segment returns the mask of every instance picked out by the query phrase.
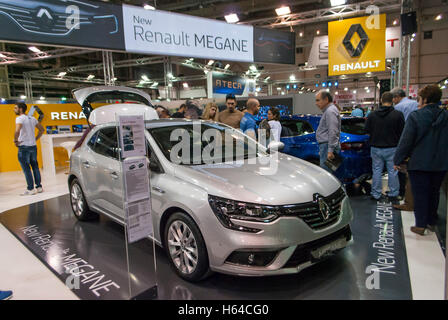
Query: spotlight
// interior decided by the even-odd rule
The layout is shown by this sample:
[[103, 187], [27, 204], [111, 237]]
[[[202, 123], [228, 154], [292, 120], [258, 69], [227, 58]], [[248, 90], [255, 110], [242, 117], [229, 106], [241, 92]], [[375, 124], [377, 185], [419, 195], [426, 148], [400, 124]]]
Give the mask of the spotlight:
[[35, 53], [41, 53], [42, 51], [36, 47], [35, 46], [32, 46], [28, 47], [29, 50]]
[[346, 87], [345, 86], [344, 91], [348, 91], [348, 88]]
[[344, 5], [346, 2], [346, 0], [330, 0], [331, 5], [332, 7], [337, 6]]
[[155, 7], [152, 6], [148, 4], [146, 4], [143, 6], [145, 10], [155, 10]]
[[66, 72], [60, 72], [58, 75], [58, 77], [63, 77], [68, 73]]
[[96, 77], [95, 76], [95, 75], [89, 75], [87, 78], [87, 80], [91, 80]]
[[289, 6], [285, 6], [275, 9], [276, 12], [278, 16], [281, 16], [286, 15], [291, 13], [291, 11]]
[[291, 75], [290, 77], [290, 81], [295, 81], [296, 80], [295, 75]]
[[183, 86], [185, 89], [189, 88], [189, 87], [188, 83], [184, 82], [183, 85]]
[[229, 69], [230, 65], [231, 64], [225, 64], [227, 65], [223, 68], [226, 70]]
[[436, 16], [435, 19], [437, 21], [442, 20], [443, 19], [443, 15], [441, 14], [440, 14]]
[[231, 14], [229, 14], [225, 16], [225, 21], [226, 19], [227, 23], [235, 23], [239, 21], [239, 18], [237, 14], [233, 13]]
[[149, 78], [145, 75], [143, 75], [141, 76], [142, 80], [143, 80], [147, 82], [149, 81]]
[[214, 63], [214, 60], [210, 60], [208, 63], [209, 67], [210, 66]]
[[21, 95], [20, 98], [20, 99], [25, 100], [27, 97], [25, 95]]
[[318, 36], [320, 34], [320, 30], [317, 30], [316, 33]]
[[397, 25], [398, 23], [398, 19], [396, 19], [393, 21], [393, 25]]

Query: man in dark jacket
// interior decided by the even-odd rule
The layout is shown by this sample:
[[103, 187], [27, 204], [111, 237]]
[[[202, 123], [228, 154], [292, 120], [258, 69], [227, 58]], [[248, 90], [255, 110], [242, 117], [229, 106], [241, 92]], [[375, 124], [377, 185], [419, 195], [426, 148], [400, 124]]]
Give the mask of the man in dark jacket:
[[399, 182], [396, 169], [395, 171], [393, 161], [396, 149], [405, 123], [403, 114], [392, 107], [392, 101], [393, 97], [390, 92], [385, 92], [381, 98], [382, 106], [376, 111], [370, 113], [366, 121], [366, 130], [370, 137], [372, 164], [372, 192], [371, 190], [372, 199], [379, 200], [382, 196], [382, 173], [385, 164], [388, 172], [389, 199], [393, 201], [397, 201], [397, 197], [399, 193]]
[[411, 231], [421, 235], [426, 233], [426, 229], [433, 230], [437, 221], [437, 211], [439, 200], [439, 191], [445, 175], [448, 169], [448, 113], [439, 107], [440, 100], [442, 96], [442, 90], [436, 85], [429, 85], [419, 91], [419, 109], [413, 112], [408, 116], [404, 130], [395, 154], [394, 161], [395, 166], [398, 170], [409, 157], [407, 168], [414, 198], [414, 212], [416, 220], [416, 226], [411, 227]]

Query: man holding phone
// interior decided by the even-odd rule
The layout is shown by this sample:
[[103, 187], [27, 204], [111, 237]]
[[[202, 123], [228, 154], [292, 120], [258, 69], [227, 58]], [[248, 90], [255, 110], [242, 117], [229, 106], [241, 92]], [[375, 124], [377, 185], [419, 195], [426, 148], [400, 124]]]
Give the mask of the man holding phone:
[[[26, 115], [27, 105], [24, 103], [19, 103], [14, 107], [14, 111], [18, 116], [16, 119], [16, 127], [14, 135], [14, 143], [18, 149], [18, 158], [27, 182], [27, 190], [20, 195], [32, 195], [43, 192], [41, 181], [41, 177], [37, 160], [37, 151], [36, 140], [40, 139], [40, 138], [44, 132], [43, 126], [33, 117]], [[39, 131], [36, 137], [35, 135], [35, 128], [37, 127]], [[33, 188], [35, 183], [36, 189]]]

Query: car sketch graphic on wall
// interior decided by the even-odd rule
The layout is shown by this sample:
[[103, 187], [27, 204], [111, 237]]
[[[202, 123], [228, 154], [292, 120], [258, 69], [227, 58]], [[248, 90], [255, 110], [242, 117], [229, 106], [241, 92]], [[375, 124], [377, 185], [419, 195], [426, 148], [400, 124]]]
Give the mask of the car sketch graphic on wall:
[[66, 36], [83, 26], [101, 24], [102, 28], [106, 27], [110, 35], [117, 33], [119, 29], [118, 19], [115, 14], [104, 14], [104, 9], [98, 5], [76, 0], [52, 0], [40, 1], [18, 0], [0, 0], [0, 14], [7, 17], [25, 31], [31, 33], [52, 36]]

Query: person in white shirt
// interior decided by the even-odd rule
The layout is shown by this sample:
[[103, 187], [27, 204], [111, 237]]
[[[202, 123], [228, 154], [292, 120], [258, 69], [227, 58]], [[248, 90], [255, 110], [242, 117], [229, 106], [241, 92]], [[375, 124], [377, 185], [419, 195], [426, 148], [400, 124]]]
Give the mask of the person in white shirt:
[[279, 123], [280, 117], [280, 113], [278, 109], [274, 107], [271, 107], [268, 111], [268, 122], [270, 126], [271, 130], [271, 141], [280, 141], [280, 139], [282, 128], [280, 121]]
[[[14, 111], [18, 116], [16, 119], [16, 127], [14, 137], [14, 142], [18, 150], [18, 159], [26, 178], [27, 186], [27, 190], [22, 195], [32, 195], [43, 192], [41, 181], [41, 177], [37, 160], [37, 151], [36, 140], [40, 139], [40, 138], [44, 132], [43, 126], [33, 117], [26, 115], [27, 105], [24, 103], [19, 103], [14, 107]], [[35, 128], [37, 127], [39, 131], [36, 137], [35, 135]], [[33, 188], [35, 183], [36, 189]]]

